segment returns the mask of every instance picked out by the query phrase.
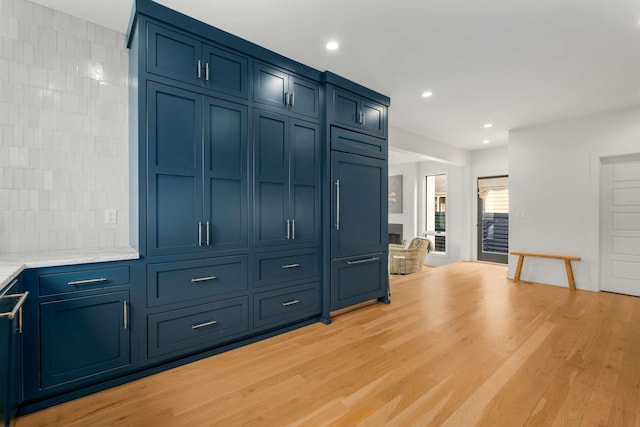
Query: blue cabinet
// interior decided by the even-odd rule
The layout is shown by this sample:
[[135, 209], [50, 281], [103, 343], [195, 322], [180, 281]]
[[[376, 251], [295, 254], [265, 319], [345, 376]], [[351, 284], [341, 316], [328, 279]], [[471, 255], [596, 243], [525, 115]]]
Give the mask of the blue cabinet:
[[202, 96], [192, 92], [164, 85], [149, 83], [147, 90], [148, 131], [147, 152], [148, 175], [147, 248], [149, 255], [160, 255], [242, 248], [247, 246], [248, 201], [247, 168], [247, 106]]
[[342, 126], [346, 126], [358, 131], [371, 134], [382, 137], [387, 137], [387, 107], [379, 103], [346, 91], [330, 86], [328, 98], [331, 104], [330, 109], [330, 118], [331, 122]]
[[386, 252], [388, 247], [387, 222], [387, 200], [386, 196], [387, 180], [387, 164], [384, 160], [366, 157], [353, 154], [333, 151], [331, 155], [332, 209], [331, 250], [332, 258], [339, 258], [377, 252]]
[[368, 300], [386, 297], [387, 291], [386, 281], [387, 275], [387, 253], [381, 253], [365, 254], [354, 257], [332, 260], [331, 265], [331, 309], [336, 310]]
[[22, 306], [29, 295], [20, 293], [20, 276], [11, 282], [0, 297], [0, 425], [5, 426], [13, 425], [13, 421], [20, 401], [21, 389], [20, 371], [21, 355], [22, 313]]
[[154, 74], [246, 99], [248, 95], [248, 85], [247, 78], [248, 58], [212, 45], [182, 33], [161, 26], [154, 23], [147, 23], [147, 35], [148, 41], [146, 63], [147, 71]]
[[320, 194], [319, 190], [320, 160], [320, 130], [317, 124], [300, 120], [281, 114], [256, 109], [254, 119], [254, 145], [255, 197], [254, 203], [255, 243], [256, 247], [285, 246], [318, 243], [320, 238]]
[[266, 105], [286, 110], [292, 113], [298, 114], [309, 118], [318, 119], [320, 115], [319, 96], [319, 85], [311, 81], [291, 75], [284, 71], [255, 61], [254, 66], [254, 101]]
[[320, 293], [320, 285], [317, 281], [301, 285], [288, 287], [266, 292], [255, 294], [253, 303], [254, 313], [254, 328], [259, 329], [274, 327], [292, 323], [319, 315], [321, 306]]
[[40, 387], [44, 389], [79, 381], [98, 374], [114, 371], [128, 366], [131, 360], [130, 349], [129, 290], [104, 294], [76, 297], [40, 303], [40, 329], [41, 333], [40, 356]]

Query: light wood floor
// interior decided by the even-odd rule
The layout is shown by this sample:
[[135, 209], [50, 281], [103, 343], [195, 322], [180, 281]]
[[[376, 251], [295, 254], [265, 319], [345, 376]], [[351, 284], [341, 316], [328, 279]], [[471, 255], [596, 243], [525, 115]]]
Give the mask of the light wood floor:
[[582, 291], [570, 292], [565, 288], [507, 281], [504, 266], [475, 263], [459, 263], [392, 279], [392, 305], [377, 304], [338, 316], [330, 326], [317, 324], [20, 418], [16, 427], [43, 426], [279, 426], [291, 425], [380, 426], [640, 426], [640, 298]]

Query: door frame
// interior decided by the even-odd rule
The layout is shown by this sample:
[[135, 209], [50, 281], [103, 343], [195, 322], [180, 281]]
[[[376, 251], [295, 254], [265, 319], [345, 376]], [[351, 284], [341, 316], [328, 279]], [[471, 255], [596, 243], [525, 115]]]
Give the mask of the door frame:
[[469, 238], [469, 246], [471, 258], [469, 259], [478, 261], [478, 247], [477, 243], [478, 239], [477, 233], [478, 227], [478, 214], [477, 216], [478, 208], [477, 183], [479, 178], [495, 176], [509, 176], [509, 170], [496, 169], [494, 170], [486, 170], [472, 173], [470, 184], [471, 191], [469, 194], [469, 203], [467, 206], [469, 210], [469, 215], [468, 220], [470, 221]]
[[602, 258], [601, 249], [601, 232], [600, 228], [601, 214], [601, 195], [602, 163], [603, 159], [622, 156], [640, 154], [640, 151], [634, 151], [630, 149], [617, 149], [599, 152], [591, 153], [590, 160], [590, 194], [588, 214], [588, 252], [590, 261], [590, 274], [591, 280], [589, 284], [589, 290], [596, 291], [601, 291], [601, 262]]
[[[475, 231], [476, 239], [476, 261], [491, 262], [503, 264], [508, 264], [508, 254], [489, 253], [485, 254], [482, 251], [482, 238], [480, 231], [482, 227], [482, 218], [481, 213], [484, 203], [478, 194], [478, 180], [488, 178], [500, 178], [504, 177], [508, 179], [509, 175], [505, 174], [503, 175], [481, 176], [475, 179], [476, 210], [476, 233]], [[484, 259], [479, 259], [482, 254]]]

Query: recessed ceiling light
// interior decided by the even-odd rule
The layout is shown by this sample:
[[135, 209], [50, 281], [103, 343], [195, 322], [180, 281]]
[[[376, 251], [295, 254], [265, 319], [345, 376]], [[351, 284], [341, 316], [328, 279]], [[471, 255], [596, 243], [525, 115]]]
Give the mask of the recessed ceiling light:
[[427, 98], [432, 96], [434, 94], [430, 91], [426, 91], [424, 92], [423, 92], [421, 96]]
[[331, 50], [336, 50], [339, 48], [339, 44], [338, 43], [334, 41], [331, 41], [326, 44], [326, 49]]
[[482, 126], [486, 129], [492, 128], [493, 126], [493, 124], [491, 123], [487, 123]]
[[482, 143], [485, 144], [489, 144], [490, 142], [490, 140], [483, 140]]

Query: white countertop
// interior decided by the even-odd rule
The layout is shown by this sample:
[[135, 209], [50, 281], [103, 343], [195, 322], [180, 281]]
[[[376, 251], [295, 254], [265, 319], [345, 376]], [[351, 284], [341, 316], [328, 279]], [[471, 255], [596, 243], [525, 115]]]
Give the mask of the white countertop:
[[0, 296], [6, 291], [5, 289], [25, 268], [47, 267], [80, 264], [137, 259], [139, 258], [138, 252], [129, 247], [124, 248], [96, 249], [83, 249], [58, 251], [6, 254], [0, 254]]

